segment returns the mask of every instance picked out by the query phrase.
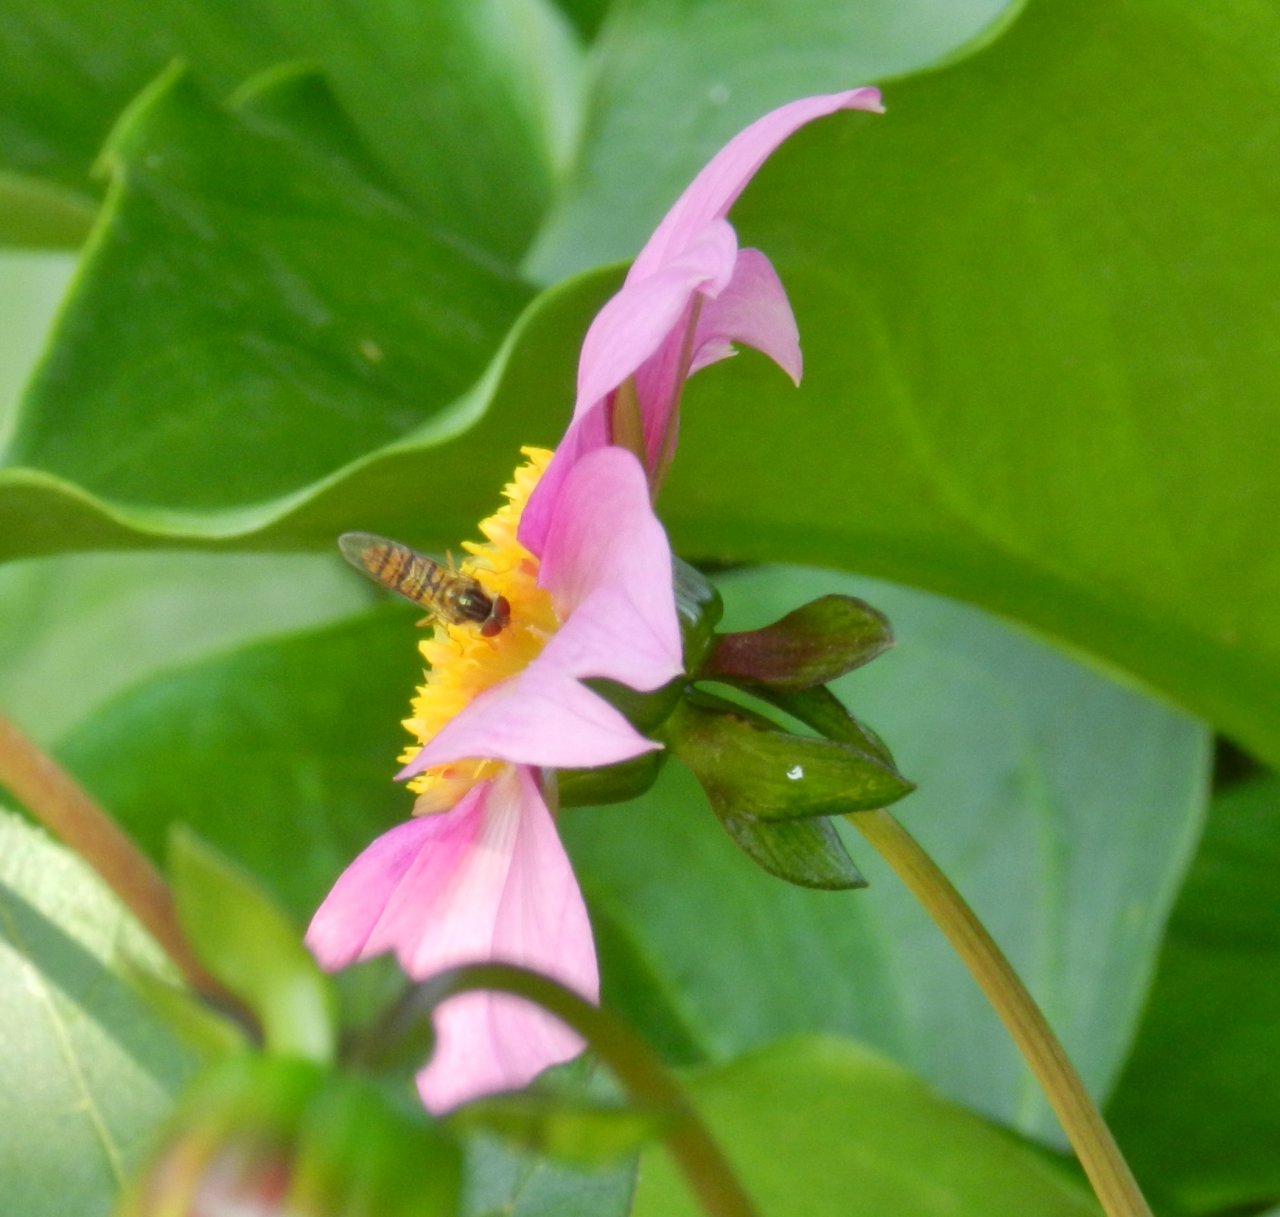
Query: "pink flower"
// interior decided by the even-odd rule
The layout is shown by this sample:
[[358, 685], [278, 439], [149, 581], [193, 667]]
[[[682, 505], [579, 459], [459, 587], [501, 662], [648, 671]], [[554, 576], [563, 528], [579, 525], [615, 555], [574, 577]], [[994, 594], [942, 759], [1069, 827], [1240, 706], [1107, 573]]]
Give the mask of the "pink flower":
[[[685, 191], [642, 250], [622, 287], [595, 319], [582, 346], [574, 420], [555, 455], [535, 452], [507, 490], [509, 505], [481, 525], [489, 543], [471, 547], [462, 571], [510, 606], [510, 624], [489, 638], [472, 625], [437, 622], [435, 636], [421, 645], [431, 670], [406, 724], [422, 742], [400, 774], [419, 792], [415, 819], [381, 836], [344, 872], [314, 917], [306, 941], [323, 966], [333, 969], [390, 949], [415, 979], [461, 962], [502, 961], [537, 969], [596, 1001], [599, 976], [585, 906], [546, 803], [543, 776], [556, 768], [610, 765], [658, 747], [581, 681], [600, 676], [648, 692], [681, 675], [681, 648], [672, 581], [672, 555], [650, 501], [674, 450], [679, 394], [686, 378], [746, 342], [770, 356], [797, 381], [802, 370], [798, 336], [789, 304], [770, 262], [759, 251], [740, 248], [724, 216], [761, 164], [785, 137], [811, 119], [843, 109], [879, 110], [878, 92], [864, 89], [789, 103], [731, 139]], [[522, 1086], [544, 1068], [576, 1054], [582, 1044], [545, 1014], [513, 997], [469, 995], [448, 1000], [438, 1013], [438, 1049], [418, 1078], [425, 1104], [438, 1111], [487, 1091]]]
[[[392, 949], [409, 975], [419, 979], [457, 963], [491, 960], [524, 965], [556, 978], [591, 1000], [598, 999], [598, 971], [585, 905], [540, 788], [543, 770], [607, 765], [660, 747], [637, 732], [622, 714], [580, 682], [587, 677], [607, 677], [644, 692], [681, 675], [681, 640], [674, 602], [671, 549], [651, 507], [644, 472], [632, 453], [606, 447], [579, 463], [566, 480], [540, 556], [508, 550], [500, 516], [490, 561], [504, 565], [502, 589], [511, 603], [512, 624], [493, 640], [471, 627], [447, 627], [446, 653], [469, 646], [459, 665], [479, 690], [435, 732], [399, 775], [408, 778], [435, 770], [453, 793], [454, 765], [484, 757], [485, 770], [464, 769], [465, 794], [447, 810], [439, 811], [429, 786], [418, 801], [429, 811], [379, 837], [340, 877], [312, 920], [306, 942], [321, 964], [330, 970]], [[436, 1111], [483, 1093], [522, 1086], [541, 1070], [582, 1050], [580, 1041], [539, 1010], [508, 996], [470, 995], [451, 998], [440, 1009], [436, 1052], [418, 1079], [425, 1104]], [[500, 679], [489, 681], [484, 664], [495, 664]]]
[[570, 467], [586, 454], [608, 444], [622, 444], [638, 452], [656, 491], [674, 452], [680, 395], [686, 378], [733, 353], [733, 343], [744, 343], [771, 357], [797, 384], [803, 371], [798, 332], [787, 297], [769, 259], [757, 249], [740, 249], [725, 216], [751, 179], [780, 143], [809, 121], [842, 110], [882, 111], [879, 91], [872, 87], [796, 100], [765, 115], [729, 141], [702, 170], [669, 211], [634, 261], [621, 289], [603, 307], [588, 330], [581, 352], [574, 417], [523, 517], [520, 538], [535, 552], [545, 535], [553, 505]]

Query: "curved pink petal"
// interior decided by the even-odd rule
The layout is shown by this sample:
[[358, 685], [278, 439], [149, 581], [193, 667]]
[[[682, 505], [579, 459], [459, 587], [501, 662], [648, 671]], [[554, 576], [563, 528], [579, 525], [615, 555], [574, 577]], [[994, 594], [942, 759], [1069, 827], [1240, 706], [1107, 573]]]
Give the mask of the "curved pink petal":
[[544, 550], [553, 512], [568, 474], [580, 458], [611, 443], [611, 436], [607, 403], [602, 401], [581, 415], [572, 419], [553, 456], [523, 510], [518, 529], [518, 539], [532, 553], [540, 558]]
[[682, 672], [682, 647], [674, 596], [671, 551], [667, 537], [651, 506], [647, 477], [635, 455], [623, 449], [608, 447], [586, 455], [573, 467], [562, 488], [543, 549], [539, 581], [549, 592], [564, 624], [540, 657], [580, 677], [607, 677], [644, 691], [655, 689]]
[[842, 110], [883, 111], [878, 89], [860, 88], [842, 92], [800, 99], [773, 110], [734, 136], [706, 165], [665, 216], [634, 262], [627, 280], [645, 278], [673, 257], [711, 221], [723, 218], [760, 167], [787, 137], [814, 119]]
[[[393, 949], [407, 973], [418, 980], [461, 962], [498, 961], [529, 967], [555, 978], [594, 1002], [598, 997], [598, 974], [589, 922], [577, 883], [531, 771], [514, 767], [492, 782], [479, 784], [449, 813], [416, 819], [379, 838], [341, 877], [313, 921], [306, 940], [324, 967], [336, 966]], [[583, 1047], [578, 1037], [540, 1010], [516, 999], [479, 994], [450, 999], [438, 1012], [436, 1051], [418, 1079], [424, 1102], [437, 1111], [488, 1091], [522, 1086], [545, 1067], [575, 1055]]]
[[[344, 871], [314, 915], [304, 941], [322, 967], [334, 971], [385, 947], [366, 949], [372, 937], [379, 942], [385, 935], [374, 933], [385, 916], [390, 898], [411, 868], [419, 862], [416, 885], [434, 893], [432, 901], [447, 893], [449, 881], [473, 846], [480, 822], [471, 812], [484, 793], [478, 786], [447, 814], [415, 818], [378, 837]], [[427, 859], [432, 873], [423, 876], [421, 859]]]
[[801, 379], [803, 364], [797, 325], [786, 293], [769, 259], [759, 250], [747, 248], [740, 251], [730, 283], [718, 296], [705, 302], [698, 316], [693, 345], [693, 354], [688, 376], [732, 354], [735, 343], [749, 346], [771, 358], [797, 385]]
[[575, 416], [584, 412], [627, 379], [666, 342], [674, 338], [683, 343], [683, 327], [678, 325], [694, 292], [715, 295], [730, 282], [738, 254], [737, 239], [730, 225], [722, 220], [704, 227], [691, 247], [681, 250], [679, 259], [655, 268], [651, 274], [641, 277], [630, 275], [622, 288], [599, 310], [584, 339], [579, 363]]
[[404, 780], [435, 766], [464, 759], [487, 758], [522, 764], [558, 768], [590, 767], [611, 764], [661, 747], [638, 733], [621, 713], [565, 671], [539, 657], [526, 670], [479, 695], [433, 737], [396, 776]]

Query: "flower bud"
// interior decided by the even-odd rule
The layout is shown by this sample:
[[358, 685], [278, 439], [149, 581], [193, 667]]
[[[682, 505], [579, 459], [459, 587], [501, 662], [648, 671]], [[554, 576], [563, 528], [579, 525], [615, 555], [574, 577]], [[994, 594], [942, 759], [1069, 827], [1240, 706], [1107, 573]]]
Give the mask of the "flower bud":
[[301, 1059], [244, 1053], [222, 1061], [199, 1075], [184, 1093], [153, 1158], [122, 1198], [116, 1217], [297, 1217], [450, 1217], [457, 1212], [461, 1182], [460, 1150], [416, 1105], [398, 1106], [366, 1080], [343, 1076]]
[[717, 636], [698, 676], [748, 687], [762, 685], [782, 689], [805, 689], [821, 686], [877, 657], [893, 643], [892, 629], [884, 615], [859, 598], [835, 594], [823, 596], [791, 612], [773, 624], [757, 630]]

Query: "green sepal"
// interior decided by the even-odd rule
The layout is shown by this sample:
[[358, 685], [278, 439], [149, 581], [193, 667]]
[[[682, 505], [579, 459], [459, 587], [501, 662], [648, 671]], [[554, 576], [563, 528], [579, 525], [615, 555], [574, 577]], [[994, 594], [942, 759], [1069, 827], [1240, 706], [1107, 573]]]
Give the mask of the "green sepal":
[[333, 1061], [336, 1036], [336, 1000], [332, 984], [303, 945], [297, 928], [250, 876], [183, 827], [178, 825], [170, 835], [170, 870], [178, 917], [197, 955], [209, 972], [245, 1003], [261, 1022], [266, 1046], [273, 1051], [326, 1063]]
[[719, 591], [694, 567], [673, 554], [673, 578], [676, 604], [682, 639], [682, 651], [686, 673], [695, 673], [701, 668], [715, 639], [715, 628], [723, 614], [723, 602]]
[[798, 886], [821, 890], [850, 890], [868, 887], [868, 883], [848, 853], [835, 826], [829, 819], [822, 817], [773, 823], [765, 823], [724, 812], [713, 802], [717, 817], [736, 845], [765, 871]]
[[821, 686], [872, 660], [894, 644], [892, 630], [886, 617], [863, 600], [849, 595], [829, 594], [809, 602], [770, 625], [756, 630], [716, 636], [698, 676], [750, 687], [760, 685], [782, 689], [805, 689]]
[[662, 738], [692, 771], [719, 813], [766, 822], [790, 821], [878, 808], [899, 800], [915, 788], [889, 762], [851, 743], [789, 734], [757, 714], [719, 698], [690, 689], [663, 728]]
[[558, 789], [559, 806], [598, 806], [628, 801], [645, 793], [656, 780], [666, 756], [665, 751], [654, 751], [616, 764], [587, 769], [563, 769], [555, 771]]
[[661, 1138], [676, 1118], [676, 1113], [668, 1108], [652, 1104], [608, 1102], [539, 1091], [521, 1091], [483, 1097], [461, 1106], [448, 1116], [447, 1125], [459, 1132], [485, 1131], [524, 1150], [587, 1165], [610, 1164]]
[[748, 691], [787, 713], [828, 739], [850, 744], [871, 754], [896, 770], [896, 764], [888, 747], [878, 734], [851, 714], [841, 701], [827, 688], [819, 687], [808, 689], [785, 689], [754, 686]]

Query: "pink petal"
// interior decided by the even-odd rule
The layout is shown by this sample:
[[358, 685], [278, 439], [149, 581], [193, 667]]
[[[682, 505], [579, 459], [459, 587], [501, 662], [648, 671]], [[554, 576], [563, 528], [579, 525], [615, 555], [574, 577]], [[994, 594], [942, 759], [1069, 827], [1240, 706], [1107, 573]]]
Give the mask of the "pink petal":
[[784, 289], [769, 259], [758, 250], [748, 248], [740, 251], [731, 282], [718, 296], [705, 302], [697, 320], [689, 375], [733, 353], [733, 344], [748, 345], [772, 359], [798, 384], [803, 370], [798, 328]]
[[872, 87], [796, 100], [770, 112], [733, 137], [700, 172], [668, 212], [634, 262], [627, 280], [645, 278], [671, 259], [711, 221], [724, 218], [750, 180], [777, 147], [793, 132], [815, 119], [845, 109], [882, 112], [879, 92]]
[[[554, 977], [594, 1002], [598, 997], [598, 975], [589, 922], [578, 886], [531, 771], [519, 767], [475, 788], [449, 813], [417, 819], [382, 836], [345, 871], [314, 919], [306, 941], [325, 967], [335, 966], [393, 949], [407, 973], [417, 980], [463, 962], [500, 961], [529, 967]], [[444, 1002], [436, 1018], [439, 1040], [435, 1054], [418, 1079], [425, 1103], [437, 1111], [487, 1091], [522, 1086], [541, 1070], [581, 1051], [581, 1041], [550, 1016], [517, 999], [476, 993]]]
[[683, 326], [678, 326], [695, 291], [715, 295], [729, 283], [738, 253], [736, 237], [728, 223], [720, 221], [703, 229], [689, 248], [681, 251], [679, 259], [655, 268], [647, 277], [629, 275], [625, 285], [604, 305], [588, 329], [580, 355], [575, 416], [590, 408], [635, 372], [665, 342], [673, 338], [683, 343]]
[[447, 892], [449, 879], [472, 848], [480, 825], [473, 809], [483, 796], [483, 787], [475, 788], [449, 813], [412, 819], [377, 838], [347, 867], [315, 914], [306, 934], [305, 943], [322, 966], [333, 971], [384, 948], [376, 946], [368, 949], [371, 937], [380, 942], [385, 935], [374, 933], [387, 910], [388, 902], [408, 872], [424, 858], [434, 870], [425, 877], [419, 864], [418, 884], [435, 892], [435, 899]]
[[646, 475], [633, 453], [611, 446], [586, 455], [573, 467], [562, 488], [543, 550], [539, 582], [550, 591], [558, 614], [566, 622], [540, 657], [580, 677], [607, 677], [644, 691], [655, 689], [682, 672], [681, 638], [674, 599], [671, 552], [667, 537], [651, 506]]
[[396, 775], [403, 780], [436, 765], [471, 758], [487, 758], [547, 767], [593, 767], [628, 759], [660, 747], [639, 734], [624, 716], [568, 673], [539, 657], [526, 670], [481, 694], [453, 719]]
[[542, 555], [555, 506], [569, 472], [582, 456], [611, 443], [607, 404], [602, 402], [571, 421], [567, 430], [522, 513], [518, 531], [519, 541], [537, 557]]

